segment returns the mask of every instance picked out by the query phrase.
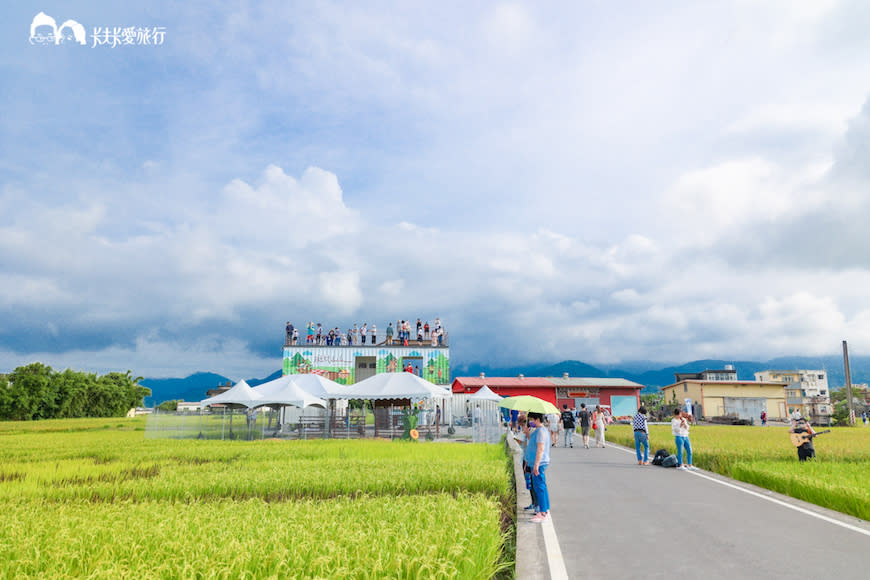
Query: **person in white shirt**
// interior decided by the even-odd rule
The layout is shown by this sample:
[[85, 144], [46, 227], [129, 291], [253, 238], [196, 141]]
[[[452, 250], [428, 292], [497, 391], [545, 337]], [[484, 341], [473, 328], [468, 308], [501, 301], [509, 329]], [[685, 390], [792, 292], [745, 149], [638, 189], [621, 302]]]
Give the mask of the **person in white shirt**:
[[[674, 436], [677, 449], [677, 461], [681, 464], [677, 469], [684, 470], [696, 470], [697, 468], [692, 465], [692, 451], [689, 436], [689, 417], [678, 408], [675, 409], [671, 424], [672, 428], [672, 433]], [[686, 463], [683, 462], [683, 449], [686, 453]]]

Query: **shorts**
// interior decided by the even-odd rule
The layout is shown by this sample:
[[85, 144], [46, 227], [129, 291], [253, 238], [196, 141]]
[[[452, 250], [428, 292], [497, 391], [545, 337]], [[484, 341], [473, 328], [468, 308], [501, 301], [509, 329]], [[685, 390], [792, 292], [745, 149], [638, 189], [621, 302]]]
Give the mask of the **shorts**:
[[590, 431], [590, 427], [588, 426], [581, 426], [581, 435], [584, 436], [588, 436]]

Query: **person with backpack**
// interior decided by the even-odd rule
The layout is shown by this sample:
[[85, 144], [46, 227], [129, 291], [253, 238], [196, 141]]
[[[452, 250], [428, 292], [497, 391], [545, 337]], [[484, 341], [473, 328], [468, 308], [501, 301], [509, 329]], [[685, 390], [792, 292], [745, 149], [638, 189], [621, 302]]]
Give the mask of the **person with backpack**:
[[561, 419], [564, 431], [564, 446], [573, 448], [573, 439], [575, 428], [575, 424], [574, 413], [568, 409], [568, 405], [563, 403], [563, 410], [561, 414]]
[[[674, 436], [677, 449], [677, 454], [678, 469], [683, 470], [698, 470], [692, 463], [692, 451], [689, 439], [689, 426], [688, 419], [681, 409], [675, 408], [673, 414], [674, 416], [671, 422], [672, 428], [672, 433]], [[686, 453], [686, 463], [683, 462], [683, 449]]]
[[581, 408], [577, 415], [580, 422], [580, 426], [583, 443], [585, 448], [589, 450], [589, 434], [591, 422], [591, 413], [586, 408], [585, 403], [581, 403]]

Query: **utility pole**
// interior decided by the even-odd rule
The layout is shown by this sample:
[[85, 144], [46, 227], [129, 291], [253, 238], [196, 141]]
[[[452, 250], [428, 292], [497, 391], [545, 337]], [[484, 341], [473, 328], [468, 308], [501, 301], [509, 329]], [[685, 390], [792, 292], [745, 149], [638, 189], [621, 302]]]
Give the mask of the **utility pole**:
[[848, 354], [847, 341], [843, 340], [843, 348], [845, 375], [846, 396], [847, 398], [849, 414], [849, 424], [854, 427], [855, 423], [855, 414], [853, 406], [852, 387]]

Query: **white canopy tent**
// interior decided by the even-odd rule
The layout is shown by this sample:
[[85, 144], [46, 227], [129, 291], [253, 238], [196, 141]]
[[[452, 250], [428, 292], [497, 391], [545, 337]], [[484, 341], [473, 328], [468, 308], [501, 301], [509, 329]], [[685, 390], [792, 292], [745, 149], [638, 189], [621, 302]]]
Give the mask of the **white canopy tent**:
[[408, 372], [398, 372], [394, 373], [383, 373], [377, 374], [339, 391], [328, 394], [327, 397], [333, 399], [360, 400], [409, 399], [414, 402], [435, 398], [449, 398], [453, 395], [449, 389], [434, 384]]
[[[439, 427], [435, 423], [436, 416], [434, 399], [441, 405], [443, 414], [443, 399], [452, 398], [452, 393], [449, 388], [436, 385], [409, 372], [398, 372], [394, 373], [380, 373], [327, 396], [331, 399], [385, 401], [390, 400], [408, 400], [412, 403], [421, 403], [428, 401], [428, 405], [421, 405], [417, 413], [418, 427], [430, 427], [435, 426], [437, 434]], [[393, 425], [391, 417], [395, 417], [392, 409], [382, 417], [381, 424], [376, 420], [376, 436], [378, 432], [378, 425]], [[376, 409], [376, 418], [378, 413]]]
[[220, 404], [230, 406], [238, 406], [250, 408], [260, 405], [259, 401], [262, 399], [262, 395], [256, 392], [243, 380], [241, 380], [228, 390], [220, 394], [201, 401], [202, 407]]
[[504, 398], [493, 392], [487, 385], [483, 385], [477, 392], [469, 396], [468, 400], [473, 406], [472, 441], [477, 442], [498, 443], [503, 432], [501, 413], [497, 404]]
[[[270, 405], [290, 405], [302, 408], [310, 406], [317, 406], [326, 408], [327, 404], [325, 400], [303, 387], [302, 383], [307, 382], [318, 389], [319, 393], [325, 394], [328, 387], [319, 382], [303, 381], [299, 378], [318, 375], [287, 375], [254, 387], [253, 391], [261, 396], [257, 406]], [[320, 376], [323, 381], [333, 382]]]
[[487, 385], [483, 385], [477, 392], [467, 398], [470, 400], [483, 401], [501, 401], [503, 397], [493, 392]]

